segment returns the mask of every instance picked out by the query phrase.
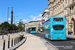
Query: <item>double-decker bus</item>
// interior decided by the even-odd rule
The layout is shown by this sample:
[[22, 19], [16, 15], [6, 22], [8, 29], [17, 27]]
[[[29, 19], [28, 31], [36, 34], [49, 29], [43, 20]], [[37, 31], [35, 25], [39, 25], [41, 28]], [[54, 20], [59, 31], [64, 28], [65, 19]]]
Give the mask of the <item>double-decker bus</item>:
[[36, 33], [36, 27], [32, 27], [31, 26], [30, 31], [31, 34]]
[[51, 40], [66, 40], [66, 22], [65, 17], [61, 16], [53, 16], [55, 17], [50, 17], [49, 19], [44, 22], [44, 32], [45, 38], [47, 38]]
[[29, 29], [28, 27], [27, 32], [30, 33], [30, 28]]

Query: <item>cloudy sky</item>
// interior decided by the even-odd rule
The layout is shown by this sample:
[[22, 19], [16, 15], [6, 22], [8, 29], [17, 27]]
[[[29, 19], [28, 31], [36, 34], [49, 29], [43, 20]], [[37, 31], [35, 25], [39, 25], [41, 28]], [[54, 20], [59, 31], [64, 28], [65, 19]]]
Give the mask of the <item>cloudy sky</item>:
[[[36, 21], [41, 19], [42, 17], [41, 16], [45, 8], [48, 8], [48, 0], [0, 0], [0, 6], [1, 4], [0, 9], [0, 21], [1, 23], [5, 21], [7, 21], [7, 17], [10, 24], [11, 18], [11, 7], [13, 7], [13, 13], [14, 11], [13, 16], [14, 17], [13, 20], [14, 18], [13, 23], [15, 19], [15, 23], [18, 23], [19, 20], [22, 19], [24, 23], [28, 23], [30, 21]], [[9, 10], [9, 18], [8, 16], [8, 12], [7, 14], [8, 10], [8, 7], [10, 7]]]

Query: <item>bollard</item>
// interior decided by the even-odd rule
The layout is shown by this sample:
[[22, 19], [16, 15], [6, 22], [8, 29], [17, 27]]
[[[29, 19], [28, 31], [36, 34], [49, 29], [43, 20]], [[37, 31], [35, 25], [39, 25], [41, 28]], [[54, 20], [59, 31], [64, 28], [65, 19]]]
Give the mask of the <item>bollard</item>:
[[14, 39], [14, 46], [15, 44], [15, 37]]
[[17, 40], [19, 44], [20, 40], [20, 36], [17, 37], [18, 40]]
[[8, 39], [8, 49], [10, 46], [10, 39]]
[[17, 43], [17, 38], [15, 38], [15, 46]]
[[18, 36], [17, 38], [17, 44], [18, 42]]
[[13, 39], [12, 37], [11, 46], [13, 46]]
[[22, 40], [24, 35], [22, 35], [22, 39], [20, 40]]
[[17, 37], [17, 43], [19, 43], [19, 37]]
[[21, 35], [20, 37], [20, 42], [21, 40]]
[[18, 37], [16, 37], [16, 45], [18, 42]]
[[21, 35], [21, 39], [22, 41], [22, 37]]
[[17, 43], [17, 36], [16, 38], [16, 45]]
[[20, 41], [22, 40], [22, 36], [21, 34]]
[[2, 35], [2, 39], [4, 39], [4, 35]]
[[17, 36], [16, 38], [16, 45], [17, 43]]
[[22, 38], [23, 40], [23, 36], [22, 34]]
[[18, 44], [19, 42], [19, 36], [18, 38]]
[[16, 38], [14, 38], [14, 45], [16, 45]]
[[5, 50], [5, 39], [3, 42], [3, 50]]
[[19, 43], [20, 41], [20, 35], [19, 37]]
[[21, 41], [22, 39], [22, 34], [21, 36]]

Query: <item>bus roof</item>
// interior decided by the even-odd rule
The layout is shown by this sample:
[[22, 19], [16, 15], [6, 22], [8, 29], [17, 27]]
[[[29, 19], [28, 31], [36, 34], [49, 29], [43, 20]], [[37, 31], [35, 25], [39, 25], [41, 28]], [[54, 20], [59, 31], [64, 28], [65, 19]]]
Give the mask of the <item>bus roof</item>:
[[51, 17], [45, 21], [45, 22], [51, 18], [62, 18], [60, 17], [64, 18], [64, 16], [54, 16], [52, 17]]
[[64, 16], [54, 16], [49, 18], [62, 18], [60, 17], [64, 18]]

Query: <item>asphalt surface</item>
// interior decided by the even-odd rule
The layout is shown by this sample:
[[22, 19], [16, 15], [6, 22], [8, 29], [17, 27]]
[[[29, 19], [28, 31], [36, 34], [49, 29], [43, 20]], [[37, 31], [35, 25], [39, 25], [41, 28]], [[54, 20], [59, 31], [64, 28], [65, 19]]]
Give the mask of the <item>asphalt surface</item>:
[[37, 33], [32, 35], [38, 36], [46, 40], [55, 46], [60, 50], [75, 50], [75, 39], [66, 38], [68, 39], [66, 40], [52, 40], [52, 41], [48, 39], [45, 38], [43, 33]]

